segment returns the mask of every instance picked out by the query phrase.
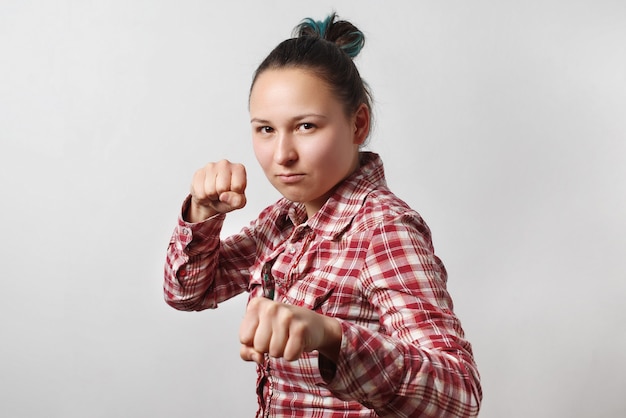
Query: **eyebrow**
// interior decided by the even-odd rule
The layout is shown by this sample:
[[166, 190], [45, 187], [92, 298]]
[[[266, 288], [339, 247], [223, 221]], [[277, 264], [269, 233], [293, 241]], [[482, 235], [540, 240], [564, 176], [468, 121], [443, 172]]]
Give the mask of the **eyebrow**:
[[[309, 113], [311, 114], [306, 114], [295, 116], [289, 120], [293, 122], [298, 121], [312, 117], [320, 118], [324, 119], [328, 119], [329, 118], [325, 115], [314, 113]], [[268, 124], [272, 123], [268, 120], [258, 118], [251, 118], [250, 123]]]

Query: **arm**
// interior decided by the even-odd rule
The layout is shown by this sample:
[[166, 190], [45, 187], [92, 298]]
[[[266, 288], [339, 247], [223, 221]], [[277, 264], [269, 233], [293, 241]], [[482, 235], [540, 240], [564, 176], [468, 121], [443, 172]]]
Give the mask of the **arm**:
[[452, 302], [446, 288], [446, 271], [434, 254], [427, 229], [418, 218], [406, 217], [384, 225], [375, 232], [370, 245], [362, 278], [363, 292], [379, 314], [381, 330], [377, 331], [345, 321], [341, 321], [343, 337], [334, 375], [327, 379], [327, 387], [340, 398], [356, 400], [377, 411], [380, 416], [407, 417], [411, 416], [430, 417], [473, 417], [477, 415], [482, 397], [478, 374], [469, 343], [465, 340], [458, 318], [452, 313]]
[[192, 182], [190, 196], [185, 202], [175, 230], [169, 244], [165, 263], [164, 292], [166, 302], [177, 309], [184, 310], [199, 310], [216, 307], [218, 303], [239, 293], [247, 288], [247, 268], [255, 253], [255, 247], [251, 228], [245, 229], [238, 235], [220, 242], [220, 233], [226, 213], [243, 207], [246, 202], [245, 194], [246, 180], [245, 167], [223, 160], [216, 163], [210, 163], [195, 173]]
[[[220, 242], [220, 234], [225, 215], [217, 214], [212, 217], [199, 223], [186, 222], [181, 214], [178, 223], [173, 233], [167, 250], [164, 274], [164, 296], [166, 303], [179, 310], [187, 311], [214, 308], [220, 303], [246, 290], [248, 281], [247, 266], [253, 257], [255, 246], [251, 230], [247, 227], [239, 234]], [[192, 199], [188, 198], [183, 205], [183, 214]]]

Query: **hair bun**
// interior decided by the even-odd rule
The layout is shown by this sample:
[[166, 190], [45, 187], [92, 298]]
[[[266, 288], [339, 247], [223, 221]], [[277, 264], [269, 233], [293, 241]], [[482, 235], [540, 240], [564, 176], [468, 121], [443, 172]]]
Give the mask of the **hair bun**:
[[295, 34], [299, 37], [307, 36], [320, 38], [335, 44], [350, 57], [353, 58], [357, 56], [363, 47], [365, 42], [364, 34], [350, 22], [342, 20], [335, 20], [337, 17], [334, 12], [322, 21], [317, 21], [311, 18], [305, 18], [295, 29]]

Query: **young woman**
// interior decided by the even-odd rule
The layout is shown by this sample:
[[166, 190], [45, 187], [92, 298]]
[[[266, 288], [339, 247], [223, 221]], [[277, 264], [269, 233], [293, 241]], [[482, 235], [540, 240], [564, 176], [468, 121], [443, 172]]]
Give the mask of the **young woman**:
[[280, 43], [261, 64], [254, 75], [249, 101], [254, 152], [269, 181], [283, 196], [237, 234], [220, 240], [220, 232], [226, 213], [245, 206], [246, 173], [244, 166], [224, 160], [207, 165], [196, 172], [167, 253], [164, 288], [166, 302], [179, 310], [200, 310], [217, 307], [220, 302], [246, 291], [251, 295], [240, 329], [241, 358], [258, 363], [258, 417], [472, 417], [478, 414], [482, 394], [475, 362], [446, 288], [447, 272], [432, 247], [429, 229], [419, 215], [387, 188], [380, 156], [360, 150], [369, 134], [371, 107], [369, 93], [352, 60], [364, 45], [363, 33], [347, 21], [337, 21], [334, 13], [321, 23], [306, 18], [297, 28], [296, 37]]

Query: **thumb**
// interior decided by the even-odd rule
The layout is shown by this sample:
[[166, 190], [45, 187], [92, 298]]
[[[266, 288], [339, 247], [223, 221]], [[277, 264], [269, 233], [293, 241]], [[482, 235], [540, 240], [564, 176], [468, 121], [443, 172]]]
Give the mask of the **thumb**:
[[242, 344], [240, 348], [240, 357], [245, 361], [253, 361], [259, 364], [263, 364], [265, 358], [263, 353], [258, 352], [248, 345]]
[[221, 193], [219, 197], [220, 202], [224, 203], [228, 205], [233, 209], [239, 209], [244, 207], [247, 201], [246, 197], [243, 193], [239, 193], [231, 191]]

